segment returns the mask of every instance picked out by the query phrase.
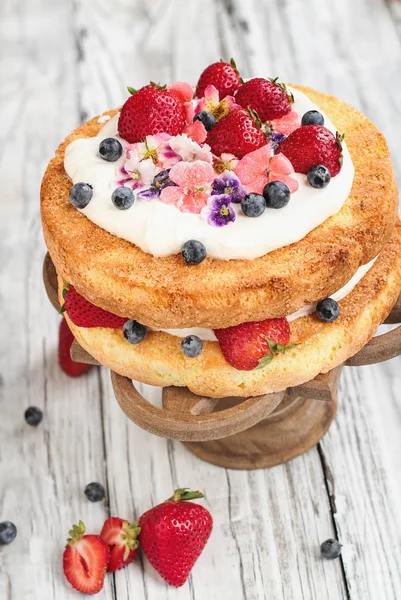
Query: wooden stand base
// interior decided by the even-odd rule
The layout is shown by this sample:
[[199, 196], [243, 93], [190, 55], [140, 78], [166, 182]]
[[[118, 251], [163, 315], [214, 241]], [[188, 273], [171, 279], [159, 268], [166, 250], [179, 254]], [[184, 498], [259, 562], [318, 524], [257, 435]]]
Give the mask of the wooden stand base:
[[203, 460], [222, 467], [234, 469], [248, 469], [269, 468], [286, 462], [306, 452], [317, 444], [327, 431], [336, 414], [337, 404], [337, 398], [327, 402], [302, 398], [295, 398], [287, 394], [280, 404], [269, 417], [247, 430], [225, 438], [204, 442], [183, 442], [186, 448], [198, 457]]

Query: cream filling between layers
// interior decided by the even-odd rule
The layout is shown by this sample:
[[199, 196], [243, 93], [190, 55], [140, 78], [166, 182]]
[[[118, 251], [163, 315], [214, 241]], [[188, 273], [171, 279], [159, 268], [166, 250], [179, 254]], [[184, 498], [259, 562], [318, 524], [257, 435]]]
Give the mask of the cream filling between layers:
[[[184, 243], [190, 239], [197, 239], [205, 244], [208, 256], [218, 259], [253, 259], [303, 239], [307, 234], [341, 209], [351, 191], [354, 175], [354, 168], [347, 146], [343, 143], [343, 166], [339, 174], [322, 190], [311, 188], [304, 174], [293, 174], [300, 184], [286, 207], [278, 210], [268, 208], [261, 216], [255, 219], [249, 218], [243, 214], [239, 205], [233, 205], [237, 213], [236, 221], [220, 228], [209, 225], [205, 217], [197, 214], [184, 213], [174, 206], [165, 204], [158, 199], [136, 201], [133, 207], [125, 211], [118, 210], [111, 202], [111, 196], [121, 175], [117, 173], [124, 163], [125, 151], [118, 161], [110, 163], [99, 157], [98, 150], [100, 141], [108, 137], [117, 137], [125, 149], [128, 143], [118, 136], [118, 114], [107, 122], [96, 137], [77, 139], [66, 147], [64, 167], [73, 183], [86, 182], [93, 186], [93, 196], [87, 207], [81, 211], [89, 219], [103, 229], [134, 244], [144, 251], [160, 258], [179, 253]], [[302, 116], [307, 110], [319, 109], [306, 95], [296, 89], [290, 88], [295, 97], [294, 110]], [[335, 134], [336, 128], [323, 112], [325, 120], [325, 126]]]
[[[351, 279], [339, 290], [330, 296], [330, 297], [338, 302], [346, 297], [356, 286], [373, 266], [378, 257], [376, 256], [373, 260], [359, 268]], [[212, 329], [204, 328], [167, 329], [149, 328], [153, 331], [161, 331], [177, 337], [183, 338], [189, 335], [195, 335], [205, 341], [218, 341]], [[309, 315], [315, 313], [317, 303], [306, 305], [295, 312], [287, 316], [287, 320], [290, 322]]]

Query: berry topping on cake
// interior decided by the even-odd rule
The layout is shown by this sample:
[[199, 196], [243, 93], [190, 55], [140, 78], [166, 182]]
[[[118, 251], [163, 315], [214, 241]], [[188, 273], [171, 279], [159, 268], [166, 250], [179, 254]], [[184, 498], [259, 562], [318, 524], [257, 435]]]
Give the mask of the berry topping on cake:
[[180, 346], [182, 351], [185, 356], [192, 358], [198, 356], [202, 352], [203, 344], [202, 340], [198, 336], [194, 335], [190, 335], [185, 337], [182, 341]]
[[215, 155], [220, 155], [223, 153], [230, 153], [239, 158], [243, 157], [247, 154], [267, 144], [267, 139], [261, 128], [261, 123], [252, 111], [251, 112], [244, 109], [236, 109], [231, 112], [220, 120], [212, 130], [208, 132], [207, 141]]
[[290, 340], [290, 325], [286, 318], [270, 319], [258, 322], [250, 322], [227, 328], [214, 330], [214, 332], [220, 344], [221, 350], [227, 362], [236, 369], [248, 371], [258, 368], [264, 367], [270, 363], [277, 354], [283, 353], [287, 350], [292, 349], [295, 345], [288, 345]]
[[167, 90], [165, 86], [160, 86], [153, 83], [142, 88], [138, 91], [132, 90], [133, 94], [125, 103], [122, 108], [118, 124], [118, 130], [121, 137], [130, 143], [134, 143], [144, 141], [147, 136], [163, 132], [173, 136], [182, 133], [186, 124], [186, 114], [184, 106], [174, 91]]
[[92, 502], [99, 502], [105, 500], [106, 494], [104, 486], [98, 482], [90, 482], [85, 488], [84, 493], [87, 499]]
[[206, 257], [206, 249], [203, 243], [199, 241], [195, 240], [189, 240], [185, 242], [182, 248], [182, 256], [184, 260], [187, 264], [194, 265], [200, 264]]
[[197, 113], [196, 113], [194, 117], [194, 121], [195, 121], [199, 120], [204, 126], [207, 132], [208, 131], [209, 131], [216, 125], [217, 121], [213, 114], [205, 110], [203, 110]]
[[296, 172], [307, 174], [311, 167], [321, 164], [326, 166], [329, 170], [332, 178], [340, 172], [342, 164], [342, 141], [344, 137], [339, 134], [335, 135], [325, 127], [318, 125], [306, 125], [297, 129], [286, 138], [278, 147], [276, 151], [284, 154], [291, 162]]
[[93, 194], [93, 189], [91, 185], [87, 183], [79, 182], [74, 184], [70, 190], [70, 201], [73, 206], [79, 209], [84, 209], [89, 203], [92, 198]]
[[254, 218], [260, 216], [265, 211], [266, 207], [266, 202], [263, 196], [259, 194], [255, 193], [250, 193], [245, 196], [241, 202], [242, 211], [246, 216]]
[[128, 320], [124, 323], [123, 330], [123, 334], [125, 338], [129, 343], [133, 344], [137, 344], [144, 340], [147, 334], [147, 327], [141, 324], [134, 320]]
[[114, 190], [111, 197], [112, 202], [117, 209], [122, 210], [126, 210], [130, 208], [134, 204], [135, 198], [133, 191], [128, 187], [124, 186], [120, 186]]
[[319, 319], [324, 322], [333, 322], [337, 320], [340, 315], [340, 307], [338, 303], [334, 299], [330, 298], [326, 298], [317, 303], [316, 310], [316, 314]]
[[65, 304], [63, 308], [66, 312], [73, 323], [79, 327], [102, 327], [116, 329], [121, 329], [124, 324], [126, 319], [105, 310], [91, 303], [78, 293], [74, 287], [70, 286], [64, 293]]
[[115, 517], [110, 517], [105, 521], [99, 537], [109, 546], [110, 552], [110, 557], [107, 569], [108, 572], [114, 572], [125, 567], [133, 561], [137, 553], [139, 545], [137, 538], [141, 530], [136, 523], [131, 524], [126, 520]]
[[286, 184], [280, 181], [272, 181], [265, 186], [263, 190], [263, 195], [266, 202], [266, 206], [270, 208], [277, 209], [283, 208], [287, 205], [290, 200], [291, 196], [290, 190]]
[[302, 117], [301, 125], [303, 126], [308, 125], [319, 125], [323, 126], [324, 124], [324, 118], [322, 114], [318, 111], [316, 110], [310, 110], [305, 113]]
[[24, 417], [27, 424], [34, 427], [38, 426], [41, 422], [43, 418], [43, 411], [38, 408], [34, 406], [30, 406], [32, 407], [27, 408], [24, 414]]
[[99, 155], [105, 160], [109, 162], [114, 162], [120, 158], [122, 154], [123, 150], [121, 143], [115, 138], [106, 138], [100, 143], [99, 148]]
[[85, 535], [86, 529], [81, 520], [78, 525], [74, 525], [70, 531], [63, 557], [63, 568], [66, 579], [71, 584], [74, 589], [86, 594], [96, 594], [102, 589], [110, 555], [109, 548], [107, 544], [97, 535]]
[[264, 121], [275, 119], [279, 119], [291, 111], [291, 104], [294, 100], [292, 94], [289, 94], [285, 85], [278, 82], [278, 78], [274, 79], [254, 78], [240, 85], [235, 95], [235, 99], [238, 104], [245, 108], [251, 107], [259, 116]]
[[203, 97], [207, 86], [212, 85], [218, 90], [220, 99], [224, 99], [228, 95], [233, 95], [241, 84], [241, 79], [235, 63], [234, 59], [230, 59], [230, 64], [222, 61], [211, 64], [203, 71], [199, 79], [196, 90], [196, 97], [199, 98]]
[[324, 188], [330, 183], [331, 177], [329, 169], [323, 165], [315, 165], [308, 171], [307, 175], [307, 179], [310, 185], [315, 188], [320, 189]]

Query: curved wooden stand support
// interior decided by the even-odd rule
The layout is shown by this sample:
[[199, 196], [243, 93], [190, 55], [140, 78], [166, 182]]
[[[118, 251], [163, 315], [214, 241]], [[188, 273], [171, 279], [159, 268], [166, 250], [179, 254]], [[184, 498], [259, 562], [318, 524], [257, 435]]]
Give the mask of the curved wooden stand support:
[[[197, 396], [186, 388], [168, 387], [163, 389], [162, 408], [156, 407], [145, 399], [137, 390], [133, 382], [127, 378], [111, 372], [112, 385], [117, 401], [128, 418], [147, 431], [160, 436], [182, 441], [187, 448], [201, 459], [223, 467], [242, 469], [266, 468], [288, 461], [315, 446], [327, 431], [336, 414], [338, 384], [343, 364], [328, 373], [318, 375], [314, 380], [282, 392], [249, 398], [229, 398], [215, 399]], [[345, 362], [349, 366], [367, 365], [390, 359], [401, 354], [401, 325], [391, 331], [373, 338], [362, 350]], [[43, 271], [44, 282], [49, 299], [55, 308], [60, 310], [57, 292], [57, 275], [50, 257], [46, 255]], [[100, 364], [75, 342], [70, 350], [73, 360], [90, 364]], [[385, 323], [401, 323], [401, 295]]]

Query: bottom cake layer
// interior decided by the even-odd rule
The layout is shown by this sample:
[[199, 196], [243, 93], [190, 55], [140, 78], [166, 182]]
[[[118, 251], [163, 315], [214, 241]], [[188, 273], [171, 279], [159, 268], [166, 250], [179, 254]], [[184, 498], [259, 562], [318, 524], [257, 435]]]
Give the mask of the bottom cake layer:
[[[276, 356], [269, 365], [259, 370], [241, 371], [230, 366], [224, 358], [217, 341], [204, 341], [202, 353], [194, 358], [185, 357], [180, 348], [181, 338], [161, 331], [149, 331], [146, 337], [140, 344], [132, 345], [125, 340], [121, 330], [101, 328], [79, 328], [66, 316], [71, 329], [79, 344], [103, 365], [120, 374], [145, 383], [160, 386], [185, 386], [200, 396], [219, 397], [233, 396], [246, 397], [280, 391], [309, 381], [320, 373], [329, 371], [357, 353], [373, 336], [379, 325], [384, 321], [397, 299], [401, 288], [401, 225], [399, 221], [390, 241], [380, 254], [372, 267], [351, 292], [339, 302], [341, 315], [334, 323], [323, 323], [314, 314], [299, 318], [291, 322], [291, 342], [299, 345], [284, 354]], [[59, 281], [60, 301], [64, 282]]]

